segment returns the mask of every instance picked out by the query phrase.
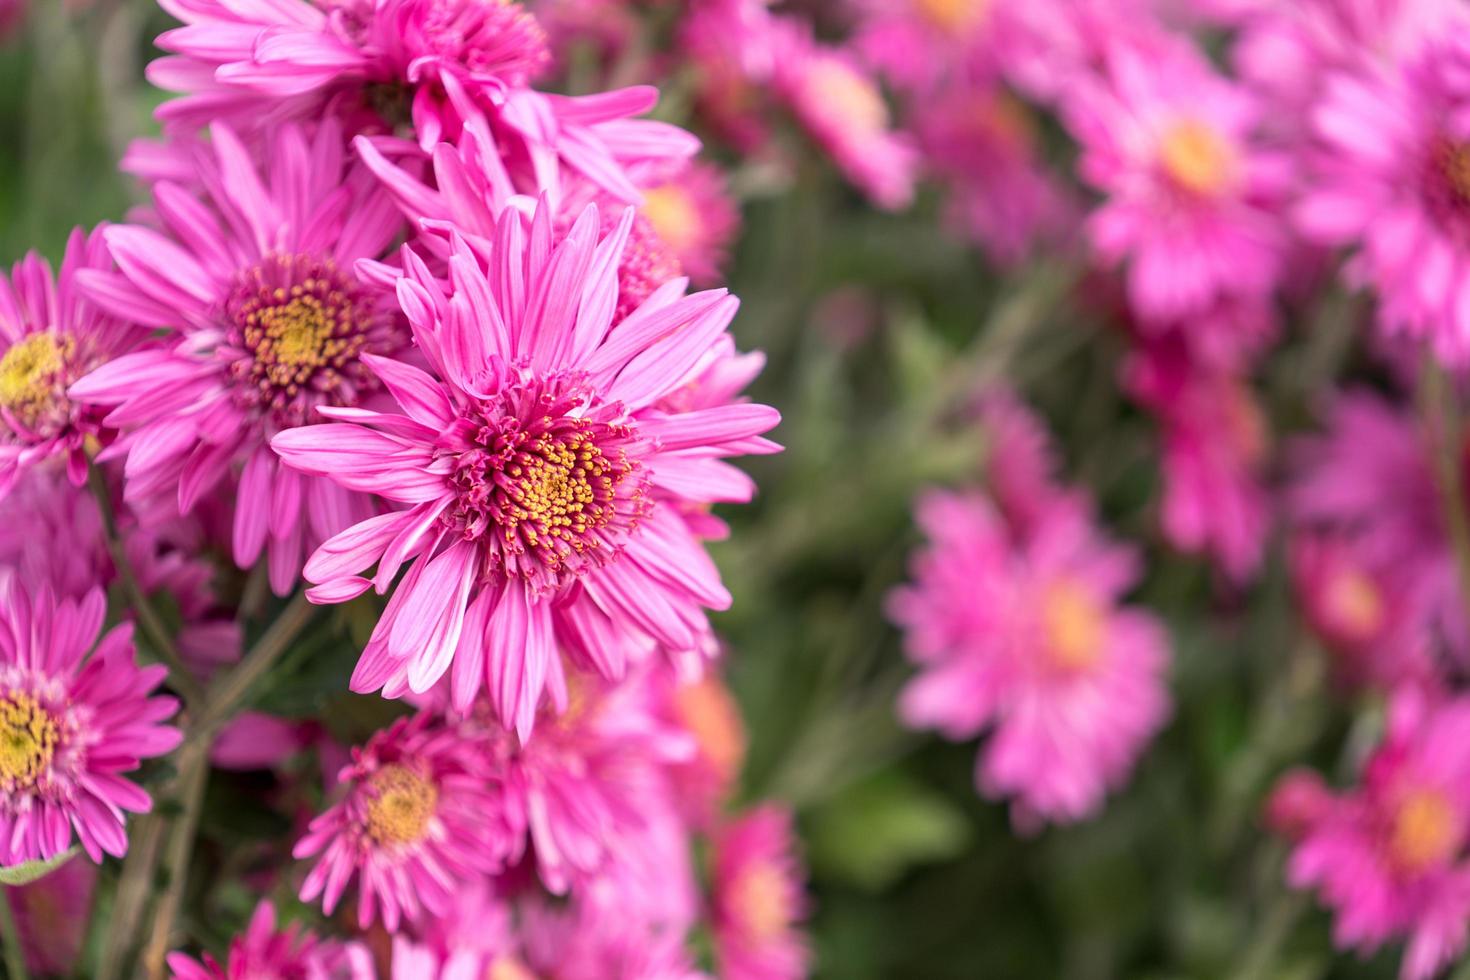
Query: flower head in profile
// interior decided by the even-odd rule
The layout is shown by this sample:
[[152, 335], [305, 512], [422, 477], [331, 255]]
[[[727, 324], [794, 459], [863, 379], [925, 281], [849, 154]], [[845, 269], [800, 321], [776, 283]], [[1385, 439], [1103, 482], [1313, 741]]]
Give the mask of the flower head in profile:
[[560, 242], [553, 234], [551, 210], [543, 204], [531, 220], [507, 208], [488, 255], [455, 236], [446, 283], [407, 248], [397, 292], [430, 370], [371, 355], [366, 360], [398, 402], [403, 414], [324, 407], [335, 423], [283, 431], [272, 444], [288, 466], [407, 506], [359, 524], [325, 543], [305, 568], [316, 601], [344, 601], [372, 587], [386, 593], [406, 568], [351, 680], [355, 691], [425, 692], [448, 674], [455, 708], [465, 711], [485, 688], [501, 720], [528, 737], [548, 681], [560, 671], [560, 652], [616, 678], [629, 656], [657, 648], [673, 656], [708, 654], [714, 647], [705, 609], [727, 607], [729, 598], [710, 559], [680, 515], [679, 507], [750, 499], [754, 485], [722, 457], [775, 448], [757, 437], [779, 420], [773, 408], [739, 402], [687, 412], [662, 404], [700, 374], [717, 354], [738, 302], [721, 290], [685, 296], [682, 278], [660, 288], [613, 330], [618, 262], [633, 216], [602, 238], [596, 208], [588, 208]]
[[321, 940], [294, 924], [283, 929], [278, 928], [275, 910], [269, 902], [262, 901], [255, 909], [245, 933], [232, 941], [226, 961], [222, 964], [206, 953], [200, 962], [180, 952], [169, 953], [167, 961], [173, 980], [254, 980], [258, 978], [301, 978], [305, 980], [373, 980], [375, 974], [371, 956], [366, 947], [358, 943]]
[[329, 121], [313, 131], [290, 125], [276, 129], [259, 167], [233, 132], [220, 124], [212, 129], [212, 144], [192, 147], [198, 193], [167, 180], [153, 186], [159, 228], [114, 225], [103, 233], [120, 271], [85, 275], [83, 285], [103, 308], [169, 334], [163, 345], [112, 360], [70, 387], [72, 398], [111, 409], [106, 421], [126, 431], [108, 455], [126, 458], [126, 497], [134, 504], [173, 494], [184, 515], [221, 483], [238, 487], [232, 549], [239, 567], [248, 568], [267, 551], [271, 586], [281, 595], [293, 588], [306, 550], [371, 513], [371, 502], [332, 483], [281, 468], [266, 443], [276, 432], [318, 421], [318, 406], [357, 406], [380, 387], [364, 356], [396, 353], [408, 341], [391, 296], [370, 290], [354, 273], [355, 261], [381, 255], [403, 224], [392, 201], [367, 169], [346, 159], [341, 129]]
[[0, 497], [10, 492], [21, 475], [38, 464], [53, 459], [62, 460], [73, 485], [85, 484], [89, 439], [94, 450], [113, 435], [103, 423], [104, 411], [75, 401], [66, 394], [70, 383], [140, 343], [146, 333], [125, 320], [101, 309], [85, 297], [76, 280], [83, 269], [109, 270], [113, 267], [103, 240], [105, 225], [89, 233], [73, 230], [58, 275], [39, 255], [32, 253], [16, 264], [8, 278], [0, 272]]
[[747, 812], [731, 820], [715, 834], [712, 862], [713, 896], [712, 923], [720, 975], [731, 980], [795, 980], [807, 974], [810, 952], [798, 925], [807, 914], [803, 869], [796, 853], [796, 840], [790, 812], [770, 803]]
[[0, 577], [0, 866], [49, 859], [67, 850], [75, 838], [93, 861], [100, 862], [104, 853], [120, 857], [128, 850], [124, 812], [146, 812], [152, 806], [148, 793], [123, 775], [137, 768], [141, 760], [165, 754], [179, 744], [181, 732], [162, 723], [178, 710], [175, 698], [149, 696], [167, 674], [164, 666], [137, 667], [128, 624], [117, 626], [98, 639], [105, 610], [104, 594], [95, 589], [80, 600], [56, 600], [47, 587], [30, 596], [10, 573]]
[[158, 46], [173, 53], [150, 64], [147, 77], [160, 88], [185, 94], [160, 108], [160, 119], [191, 128], [219, 120], [241, 129], [285, 119], [321, 119], [324, 108], [345, 103], [351, 109], [390, 109], [388, 116], [408, 115], [426, 148], [457, 132], [467, 100], [492, 100], [538, 73], [550, 61], [544, 31], [519, 0], [289, 0], [268, 4], [243, 5], [217, 0], [163, 0], [162, 6], [185, 24], [158, 37]]
[[496, 785], [475, 746], [429, 713], [399, 720], [353, 752], [352, 761], [338, 774], [339, 801], [312, 821], [307, 833], [294, 847], [295, 858], [317, 858], [301, 887], [302, 901], [322, 900], [324, 910], [331, 915], [353, 878], [357, 879], [359, 925], [365, 929], [379, 918], [390, 933], [404, 922], [448, 913], [457, 885], [500, 869], [506, 854], [508, 839], [501, 821]]
[[1367, 761], [1360, 784], [1311, 808], [1286, 869], [1294, 887], [1314, 889], [1335, 914], [1334, 936], [1338, 947], [1372, 951], [1391, 939], [1407, 939], [1400, 975], [1405, 980], [1428, 980], [1464, 948], [1470, 911], [1470, 858], [1465, 847], [1470, 839], [1470, 703], [1462, 699], [1439, 702], [1412, 689], [1394, 697], [1384, 738]]
[[1064, 115], [1082, 150], [1079, 173], [1107, 197], [1089, 219], [1088, 232], [1096, 254], [1107, 264], [1125, 264], [1129, 304], [1141, 318], [1167, 319], [1208, 311], [1223, 299], [1260, 297], [1269, 294], [1279, 278], [1288, 236], [1278, 214], [1291, 178], [1290, 160], [1260, 146], [1256, 134], [1264, 109], [1248, 91], [1214, 74], [1192, 50], [1160, 57], [1120, 44], [1108, 57], [1105, 70], [1065, 99]]
[[913, 582], [890, 596], [890, 615], [906, 632], [906, 646], [921, 672], [903, 693], [899, 709], [905, 721], [961, 740], [991, 730], [977, 763], [976, 784], [987, 795], [1013, 798], [1016, 823], [1024, 828], [1042, 821], [1075, 821], [1097, 812], [1107, 791], [1123, 781], [1147, 741], [1161, 726], [1169, 709], [1165, 680], [1169, 649], [1161, 624], [1150, 614], [1118, 604], [1138, 574], [1134, 552], [1102, 538], [1085, 510], [1061, 504], [1019, 541], [987, 499], [977, 495], [931, 491], [918, 501], [918, 522], [931, 541], [913, 562]]

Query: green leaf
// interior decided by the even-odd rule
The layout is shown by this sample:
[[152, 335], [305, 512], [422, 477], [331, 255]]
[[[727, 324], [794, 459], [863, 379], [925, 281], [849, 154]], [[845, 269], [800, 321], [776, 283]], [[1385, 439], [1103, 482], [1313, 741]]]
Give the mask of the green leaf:
[[18, 865], [0, 868], [0, 884], [14, 886], [29, 884], [42, 878], [59, 868], [76, 855], [79, 849], [78, 845], [74, 845], [66, 851], [48, 860], [26, 862]]

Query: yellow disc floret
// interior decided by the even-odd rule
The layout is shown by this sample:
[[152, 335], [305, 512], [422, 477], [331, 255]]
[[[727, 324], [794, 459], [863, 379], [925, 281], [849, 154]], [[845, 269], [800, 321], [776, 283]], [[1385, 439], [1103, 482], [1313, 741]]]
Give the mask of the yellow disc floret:
[[367, 804], [367, 830], [373, 840], [380, 844], [412, 844], [422, 839], [438, 807], [438, 787], [423, 775], [403, 765], [391, 764], [378, 771], [371, 779], [371, 796]]

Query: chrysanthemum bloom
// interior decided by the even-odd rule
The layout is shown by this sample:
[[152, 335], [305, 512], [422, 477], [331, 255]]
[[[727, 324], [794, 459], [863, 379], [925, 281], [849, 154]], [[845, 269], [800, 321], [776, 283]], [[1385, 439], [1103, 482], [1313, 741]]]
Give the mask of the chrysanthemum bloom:
[[226, 962], [222, 964], [206, 953], [201, 963], [180, 952], [169, 953], [166, 960], [174, 980], [254, 980], [258, 978], [301, 978], [305, 980], [373, 980], [375, 973], [371, 955], [365, 946], [354, 942], [321, 941], [295, 924], [278, 931], [275, 910], [269, 902], [263, 901], [256, 907], [245, 933], [232, 941]]
[[1278, 780], [1267, 799], [1262, 814], [1265, 825], [1274, 833], [1281, 835], [1294, 842], [1299, 841], [1314, 829], [1334, 808], [1335, 799], [1319, 774], [1312, 770], [1297, 768], [1286, 771]]
[[657, 236], [673, 253], [682, 269], [697, 284], [708, 285], [720, 280], [729, 248], [739, 229], [740, 214], [730, 195], [724, 173], [710, 163], [692, 163], [674, 172], [641, 184], [643, 200], [638, 210]]
[[713, 893], [712, 923], [720, 976], [732, 980], [795, 980], [807, 974], [811, 954], [797, 924], [808, 914], [803, 871], [798, 858], [791, 814], [779, 806], [768, 804], [742, 814], [720, 830], [714, 839], [712, 863]]
[[1183, 552], [1208, 556], [1232, 582], [1249, 581], [1260, 565], [1274, 514], [1264, 481], [1270, 454], [1270, 434], [1266, 420], [1246, 383], [1235, 375], [1193, 364], [1175, 336], [1168, 342], [1138, 350], [1125, 364], [1124, 387], [1134, 399], [1154, 413], [1162, 431], [1163, 494], [1161, 524], [1168, 541]]
[[929, 492], [918, 502], [917, 517], [931, 544], [913, 561], [913, 583], [893, 593], [889, 613], [904, 630], [907, 649], [922, 671], [903, 693], [899, 710], [908, 725], [937, 729], [952, 739], [969, 738], [992, 728], [977, 764], [976, 786], [987, 795], [1014, 797], [1013, 817], [1024, 830], [1043, 820], [1074, 821], [1096, 813], [1106, 792], [1124, 779], [1144, 746], [1162, 724], [1169, 709], [1165, 678], [1169, 647], [1161, 625], [1153, 616], [1117, 603], [1139, 574], [1132, 550], [1103, 540], [1085, 512], [1070, 504], [1059, 506], [1022, 541], [1013, 540], [999, 514], [980, 496]]
[[542, 901], [528, 903], [520, 909], [520, 931], [525, 960], [505, 960], [498, 964], [506, 973], [507, 980], [530, 980], [537, 977], [554, 977], [558, 980], [711, 980], [708, 974], [696, 969], [684, 928], [644, 928], [641, 923], [630, 923], [613, 908], [589, 909], [577, 903], [567, 906]]
[[789, 30], [782, 31], [773, 82], [774, 92], [789, 106], [795, 117], [832, 159], [838, 170], [880, 208], [896, 211], [911, 202], [919, 159], [909, 137], [892, 129], [889, 110], [876, 80], [858, 63], [841, 50], [822, 46], [793, 24], [786, 24]]
[[1296, 216], [1304, 233], [1320, 243], [1354, 247], [1351, 275], [1377, 292], [1380, 327], [1387, 333], [1426, 341], [1441, 360], [1460, 367], [1470, 361], [1470, 85], [1466, 81], [1470, 50], [1453, 32], [1426, 44], [1400, 68], [1367, 67], [1355, 74], [1333, 75], [1311, 117], [1320, 148]]
[[1470, 863], [1465, 848], [1470, 835], [1470, 703], [1462, 699], [1436, 704], [1415, 693], [1401, 693], [1392, 703], [1386, 737], [1368, 761], [1360, 785], [1339, 796], [1302, 836], [1289, 859], [1287, 874], [1294, 887], [1315, 889], [1335, 914], [1334, 938], [1339, 947], [1370, 951], [1395, 938], [1408, 939], [1400, 974], [1403, 980], [1428, 980], [1464, 948], [1470, 912]]
[[104, 594], [96, 589], [79, 601], [57, 600], [44, 587], [32, 598], [7, 574], [0, 577], [0, 795], [0, 866], [47, 859], [66, 851], [75, 836], [92, 861], [100, 862], [104, 853], [122, 857], [127, 848], [123, 811], [146, 812], [152, 805], [147, 793], [122, 775], [137, 768], [141, 760], [165, 754], [179, 744], [181, 732], [160, 724], [178, 709], [175, 698], [149, 696], [167, 674], [164, 666], [136, 666], [129, 624], [119, 625], [97, 641], [105, 610]]
[[303, 901], [322, 900], [325, 913], [331, 914], [354, 877], [358, 883], [358, 923], [364, 930], [380, 916], [386, 930], [395, 932], [403, 922], [447, 913], [458, 885], [501, 868], [508, 846], [496, 786], [475, 745], [431, 715], [422, 714], [396, 722], [353, 751], [353, 759], [338, 775], [341, 800], [312, 821], [308, 833], [295, 845], [295, 858], [319, 858], [303, 882], [300, 895]]
[[1289, 158], [1261, 147], [1254, 137], [1263, 109], [1248, 91], [1217, 76], [1192, 52], [1156, 59], [1121, 45], [1110, 53], [1106, 70], [1066, 100], [1064, 118], [1083, 149], [1078, 173], [1107, 197], [1088, 220], [1088, 233], [1097, 256], [1107, 264], [1125, 264], [1130, 305], [1140, 317], [1169, 319], [1207, 311], [1226, 298], [1261, 298], [1277, 283], [1288, 238], [1279, 215], [1292, 173]]
[[247, 5], [211, 0], [162, 0], [162, 6], [186, 25], [159, 36], [158, 46], [174, 54], [149, 65], [148, 79], [164, 90], [187, 93], [158, 109], [159, 119], [191, 128], [221, 120], [240, 130], [286, 119], [319, 119], [331, 99], [399, 112], [405, 108], [425, 149], [457, 132], [463, 116], [453, 97], [492, 100], [538, 73], [549, 60], [544, 31], [516, 0], [328, 0], [319, 4], [296, 0]]
[[770, 102], [768, 88], [775, 66], [779, 22], [764, 0], [707, 0], [690, 5], [681, 19], [675, 41], [680, 56], [689, 67], [699, 119], [720, 135], [722, 141], [744, 154], [753, 155], [767, 147], [771, 140]]
[[[704, 610], [730, 603], [714, 565], [678, 513], [681, 506], [750, 499], [753, 483], [721, 457], [751, 451], [751, 440], [777, 423], [778, 414], [766, 406], [738, 404], [687, 413], [659, 408], [717, 354], [738, 302], [721, 290], [683, 296], [684, 281], [669, 282], [612, 331], [617, 264], [631, 219], [599, 241], [597, 209], [589, 208], [562, 242], [554, 242], [548, 206], [528, 223], [512, 209], [502, 217], [489, 261], [456, 238], [446, 285], [406, 248], [398, 294], [432, 374], [387, 358], [367, 357], [406, 415], [324, 408], [338, 423], [284, 431], [272, 443], [288, 465], [410, 506], [406, 510], [369, 519], [324, 544], [305, 569], [316, 601], [340, 602], [374, 586], [383, 593], [408, 565], [351, 679], [354, 691], [425, 692], [450, 672], [453, 703], [464, 711], [484, 687], [502, 720], [528, 737], [549, 676], [560, 672], [559, 649], [615, 678], [630, 653], [654, 645], [673, 655], [707, 653], [713, 642]], [[372, 581], [360, 574], [376, 562]]]
[[707, 827], [736, 784], [744, 761], [747, 739], [739, 707], [729, 689], [712, 670], [697, 680], [681, 681], [670, 674], [665, 695], [668, 702], [667, 710], [675, 724], [688, 732], [694, 743], [695, 753], [692, 759], [674, 767], [671, 773], [688, 820], [695, 826]]
[[976, 403], [977, 416], [986, 436], [985, 480], [991, 499], [1016, 537], [1026, 539], [1052, 519], [1061, 507], [1087, 508], [1086, 499], [1076, 491], [1059, 484], [1059, 454], [1045, 423], [1009, 387], [997, 386], [981, 392]]
[[27, 966], [33, 973], [43, 976], [74, 976], [86, 934], [99, 868], [88, 861], [71, 860], [37, 880], [24, 885], [6, 887], [0, 901], [8, 901], [15, 919]]
[[83, 269], [111, 270], [112, 264], [103, 241], [105, 224], [92, 232], [72, 231], [58, 277], [45, 260], [33, 252], [14, 266], [9, 280], [0, 273], [0, 498], [10, 491], [22, 474], [40, 462], [55, 458], [64, 459], [69, 478], [77, 487], [86, 483], [88, 439], [97, 449], [99, 440], [112, 438], [102, 423], [103, 411], [77, 403], [66, 395], [70, 383], [134, 346], [147, 334], [128, 321], [104, 312], [83, 296], [76, 280]]
[[166, 180], [154, 186], [154, 202], [163, 229], [114, 225], [104, 235], [121, 271], [82, 276], [82, 284], [105, 308], [172, 333], [166, 345], [117, 358], [71, 386], [73, 398], [113, 408], [106, 421], [127, 430], [107, 456], [126, 456], [126, 496], [131, 503], [176, 493], [178, 512], [186, 514], [219, 483], [239, 479], [232, 549], [238, 566], [249, 569], [266, 550], [272, 588], [283, 596], [294, 587], [305, 551], [372, 513], [369, 500], [326, 481], [281, 468], [266, 443], [276, 432], [320, 420], [313, 412], [319, 406], [357, 406], [380, 385], [364, 358], [396, 353], [408, 342], [391, 295], [369, 289], [352, 270], [357, 259], [379, 257], [403, 226], [395, 206], [365, 167], [345, 159], [342, 131], [330, 120], [311, 132], [291, 125], [277, 128], [259, 170], [233, 132], [221, 124], [212, 128], [213, 148], [198, 147], [196, 178], [207, 190], [201, 198]]
[[928, 94], [948, 82], [962, 82], [970, 65], [990, 61], [988, 43], [995, 18], [1005, 16], [1005, 6], [986, 0], [850, 0], [860, 16], [852, 46], [893, 83]]

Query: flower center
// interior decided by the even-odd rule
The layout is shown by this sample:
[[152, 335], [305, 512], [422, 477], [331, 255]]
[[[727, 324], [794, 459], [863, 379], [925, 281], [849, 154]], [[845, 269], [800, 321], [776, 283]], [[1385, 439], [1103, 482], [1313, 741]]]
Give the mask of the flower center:
[[1331, 619], [1345, 635], [1356, 640], [1366, 640], [1376, 635], [1383, 625], [1386, 617], [1385, 603], [1380, 590], [1374, 580], [1360, 568], [1344, 567], [1336, 570], [1327, 583], [1324, 598], [1325, 610]]
[[1160, 145], [1160, 160], [1164, 171], [1177, 187], [1187, 192], [1202, 196], [1211, 196], [1221, 192], [1234, 175], [1238, 163], [1236, 152], [1229, 142], [1214, 128], [1198, 120], [1184, 119], [1173, 124], [1166, 130]]
[[58, 427], [64, 418], [66, 403], [64, 393], [67, 380], [67, 367], [75, 352], [75, 342], [69, 338], [59, 338], [52, 333], [43, 332], [33, 334], [11, 346], [0, 360], [0, 406], [14, 423], [34, 432], [44, 428]]
[[373, 342], [387, 339], [388, 330], [360, 289], [327, 260], [298, 256], [272, 256], [240, 275], [225, 309], [230, 325], [229, 343], [240, 352], [231, 369], [239, 384], [238, 398], [248, 406], [273, 415], [280, 425], [298, 425], [310, 420], [311, 409], [320, 404], [351, 405], [376, 382], [359, 359], [361, 353], [378, 345]]
[[758, 941], [769, 941], [781, 935], [791, 924], [794, 912], [789, 888], [780, 868], [768, 862], [757, 862], [742, 872], [731, 886], [731, 905], [739, 921], [750, 937]]
[[1425, 788], [1411, 791], [1399, 802], [1391, 824], [1389, 847], [1390, 856], [1399, 868], [1412, 873], [1422, 872], [1451, 858], [1459, 848], [1461, 834], [1453, 805], [1444, 793], [1434, 789]]
[[11, 792], [32, 788], [49, 770], [59, 742], [59, 727], [55, 719], [31, 696], [17, 691], [0, 698], [0, 781]]
[[1042, 601], [1042, 623], [1048, 661], [1055, 667], [1068, 672], [1085, 670], [1095, 665], [1102, 656], [1105, 630], [1105, 614], [1101, 605], [1090, 592], [1072, 580], [1062, 579], [1052, 583], [1045, 589]]
[[390, 764], [372, 776], [371, 785], [373, 794], [367, 805], [367, 830], [373, 840], [380, 844], [410, 844], [421, 840], [437, 808], [439, 790], [430, 780], [403, 765]]
[[449, 529], [484, 546], [488, 578], [515, 575], [547, 590], [587, 569], [611, 560], [644, 511], [647, 478], [629, 452], [637, 443], [633, 426], [616, 421], [620, 409], [594, 406], [583, 384], [574, 377], [560, 376], [547, 380], [509, 383], [496, 399], [480, 403], [451, 429], [440, 455], [452, 456], [450, 481], [457, 498], [441, 518]]
[[957, 35], [977, 22], [985, 12], [988, 5], [987, 0], [913, 0], [915, 11], [935, 28], [947, 34]]
[[698, 240], [703, 223], [697, 207], [688, 191], [675, 184], [667, 184], [644, 191], [644, 201], [640, 211], [659, 238], [676, 252], [686, 251]]

